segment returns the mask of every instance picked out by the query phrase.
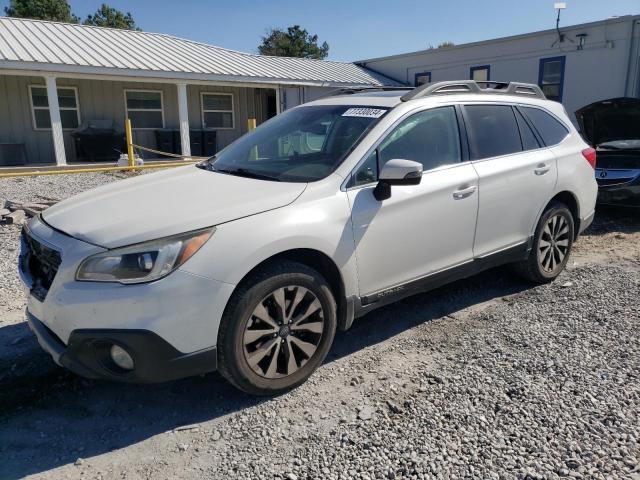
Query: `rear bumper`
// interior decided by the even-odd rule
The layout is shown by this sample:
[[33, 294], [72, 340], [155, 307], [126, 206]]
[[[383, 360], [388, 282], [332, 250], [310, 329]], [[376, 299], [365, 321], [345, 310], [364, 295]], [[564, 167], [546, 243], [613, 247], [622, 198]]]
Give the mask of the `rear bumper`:
[[[634, 178], [623, 183], [618, 183], [610, 185], [599, 183], [597, 203], [603, 205], [611, 205], [631, 207], [636, 208], [640, 208], [640, 174], [636, 173]], [[608, 172], [615, 172], [614, 169]]]
[[580, 221], [579, 229], [578, 231], [578, 235], [582, 234], [592, 223], [594, 219], [595, 213], [595, 209], [590, 215]]
[[[80, 329], [72, 331], [67, 345], [27, 310], [27, 318], [30, 328], [35, 334], [41, 347], [52, 356], [55, 363], [83, 377], [134, 383], [157, 383], [200, 374], [216, 370], [217, 364], [216, 348], [213, 347], [187, 354], [180, 352], [158, 335], [147, 330], [111, 329]], [[134, 360], [134, 368], [130, 371], [121, 370], [110, 360], [109, 351], [114, 344], [124, 348]]]
[[600, 187], [597, 199], [597, 203], [603, 205], [607, 205], [622, 206], [636, 208], [640, 208], [640, 180], [634, 184], [627, 184], [618, 186], [604, 187]]

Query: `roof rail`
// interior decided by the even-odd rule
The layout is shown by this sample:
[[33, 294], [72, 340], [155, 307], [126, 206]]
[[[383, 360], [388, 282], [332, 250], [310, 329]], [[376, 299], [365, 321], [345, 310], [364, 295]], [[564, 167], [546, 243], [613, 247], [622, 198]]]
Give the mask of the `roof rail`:
[[521, 95], [535, 98], [546, 99], [545, 95], [538, 85], [517, 82], [479, 81], [469, 80], [462, 80], [458, 81], [445, 81], [425, 84], [409, 92], [400, 98], [404, 102], [433, 95], [468, 93], [480, 93], [493, 94], [498, 93], [512, 95]]
[[333, 90], [322, 96], [317, 98], [323, 98], [340, 95], [347, 95], [354, 94], [362, 92], [371, 91], [393, 91], [410, 90], [415, 87], [407, 86], [402, 87], [394, 86], [371, 86], [369, 87], [362, 87], [340, 88]]

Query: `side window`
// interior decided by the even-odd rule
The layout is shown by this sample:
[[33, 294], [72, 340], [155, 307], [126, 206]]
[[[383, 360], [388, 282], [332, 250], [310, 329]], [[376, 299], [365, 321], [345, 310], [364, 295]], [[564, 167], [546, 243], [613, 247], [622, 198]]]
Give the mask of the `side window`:
[[567, 136], [569, 132], [567, 128], [552, 116], [541, 109], [528, 107], [522, 107], [522, 109], [537, 131], [546, 145], [547, 146], [552, 146], [558, 144]]
[[416, 87], [418, 87], [424, 84], [432, 82], [431, 81], [431, 72], [420, 72], [415, 74], [415, 78], [414, 85]]
[[423, 111], [415, 114], [402, 121], [387, 137], [378, 148], [380, 159], [379, 163], [381, 167], [388, 161], [392, 159], [403, 159], [416, 161], [422, 163], [425, 171], [444, 165], [460, 162], [461, 158], [458, 126], [454, 107], [441, 107]]
[[490, 65], [484, 65], [482, 66], [475, 66], [470, 68], [470, 79], [476, 81], [490, 81]]
[[[78, 104], [78, 92], [76, 87], [58, 87], [57, 92], [62, 128], [65, 129], [74, 129], [78, 127], [80, 123], [80, 114]], [[37, 130], [51, 129], [50, 115], [47, 91], [44, 86], [33, 85], [29, 87], [31, 98], [32, 113], [34, 124], [34, 128]]]
[[[414, 114], [401, 122], [384, 140], [379, 146], [356, 171], [349, 186], [363, 185], [377, 180], [377, 163], [381, 167], [388, 161], [392, 159], [402, 159], [416, 161], [422, 163], [424, 172], [443, 165], [458, 163], [461, 159], [460, 141], [457, 120], [454, 107], [439, 107]], [[379, 155], [379, 162], [376, 162], [376, 155]]]
[[566, 57], [563, 56], [559, 57], [540, 59], [539, 70], [539, 79], [538, 84], [541, 88], [548, 99], [560, 102], [562, 101], [563, 86], [564, 80], [565, 61]]
[[378, 174], [377, 167], [377, 155], [378, 151], [374, 150], [365, 161], [357, 170], [354, 174], [348, 186], [349, 187], [369, 184], [377, 181]]
[[522, 142], [523, 149], [524, 151], [540, 148], [540, 145], [533, 132], [518, 109], [515, 109], [515, 113], [520, 134]]
[[512, 107], [507, 105], [465, 105], [465, 110], [471, 150], [471, 158], [475, 160], [514, 153], [522, 151], [522, 145], [516, 119]]

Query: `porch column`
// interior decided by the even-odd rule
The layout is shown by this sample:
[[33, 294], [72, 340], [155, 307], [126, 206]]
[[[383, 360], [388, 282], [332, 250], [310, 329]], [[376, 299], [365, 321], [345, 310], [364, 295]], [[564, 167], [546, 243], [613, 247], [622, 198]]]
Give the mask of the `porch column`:
[[45, 76], [48, 102], [50, 114], [50, 120], [56, 160], [56, 165], [61, 166], [66, 165], [66, 158], [63, 135], [57, 91], [56, 78], [53, 76]]
[[177, 86], [178, 99], [179, 119], [181, 139], [181, 145], [182, 155], [186, 157], [191, 157], [188, 111], [187, 94], [187, 83], [178, 83]]
[[279, 85], [275, 88], [276, 100], [276, 114], [280, 114], [282, 109], [281, 100], [281, 96], [280, 87]]

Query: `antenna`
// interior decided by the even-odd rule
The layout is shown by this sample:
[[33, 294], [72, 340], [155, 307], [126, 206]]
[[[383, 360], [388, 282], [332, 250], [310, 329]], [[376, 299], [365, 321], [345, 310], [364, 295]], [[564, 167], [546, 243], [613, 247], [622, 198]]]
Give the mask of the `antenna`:
[[557, 11], [556, 25], [556, 29], [558, 36], [557, 40], [550, 46], [553, 47], [557, 44], [563, 43], [565, 39], [565, 35], [561, 32], [559, 28], [560, 18], [561, 11], [567, 8], [566, 2], [554, 2], [554, 7]]

